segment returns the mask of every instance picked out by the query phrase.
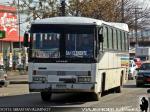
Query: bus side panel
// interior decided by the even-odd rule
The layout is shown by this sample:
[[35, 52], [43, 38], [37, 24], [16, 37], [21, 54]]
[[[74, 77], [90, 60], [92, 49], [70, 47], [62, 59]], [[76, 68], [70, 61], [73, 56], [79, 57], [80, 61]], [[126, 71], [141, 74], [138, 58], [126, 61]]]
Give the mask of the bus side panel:
[[104, 86], [104, 90], [107, 90], [120, 86], [121, 82], [121, 76], [121, 75], [125, 75], [122, 77], [124, 78], [123, 81], [122, 82], [126, 82], [124, 80], [125, 80], [126, 70], [128, 69], [121, 67], [121, 56], [125, 54], [121, 54], [116, 52], [117, 53], [113, 52], [105, 52], [99, 63], [97, 63], [97, 70], [96, 79], [97, 85], [96, 87], [97, 91], [101, 92], [102, 84], [104, 77], [105, 75], [105, 84], [102, 86]]
[[33, 63], [28, 63], [28, 79], [29, 83], [32, 82], [32, 77], [34, 65]]

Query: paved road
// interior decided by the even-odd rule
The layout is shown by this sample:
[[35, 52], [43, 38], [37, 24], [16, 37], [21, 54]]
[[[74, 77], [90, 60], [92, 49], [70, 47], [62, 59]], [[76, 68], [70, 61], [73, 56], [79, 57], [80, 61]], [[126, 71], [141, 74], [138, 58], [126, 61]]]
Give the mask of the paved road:
[[[17, 94], [17, 95], [10, 96], [10, 95], [3, 97], [1, 95], [0, 100], [0, 107], [49, 107], [53, 106], [64, 107], [82, 107], [84, 108], [80, 108], [79, 111], [84, 111], [81, 109], [88, 109], [83, 107], [97, 107], [97, 109], [102, 108], [106, 109], [107, 107], [110, 108], [120, 109], [124, 108], [133, 109], [133, 111], [131, 112], [134, 112], [139, 108], [140, 98], [144, 96], [149, 97], [150, 95], [147, 94], [147, 89], [149, 88], [148, 86], [141, 88], [137, 88], [135, 85], [135, 81], [129, 81], [124, 87], [122, 93], [114, 94], [113, 93], [106, 95], [99, 100], [101, 101], [92, 101], [87, 95], [83, 94], [54, 94], [52, 97], [52, 101], [48, 102], [42, 102], [39, 93], [31, 93], [29, 94], [28, 90], [28, 86], [23, 84], [15, 88], [16, 85], [14, 85], [14, 89], [11, 90], [15, 91], [19, 91]], [[72, 108], [67, 108], [65, 109], [61, 109], [61, 111], [71, 111], [73, 112], [75, 110]], [[0, 91], [2, 91], [2, 88], [0, 88]], [[125, 111], [120, 111], [123, 112], [127, 112]], [[3, 89], [3, 91], [7, 88]], [[99, 111], [97, 110], [97, 112], [101, 112]], [[20, 96], [19, 94], [20, 92]]]

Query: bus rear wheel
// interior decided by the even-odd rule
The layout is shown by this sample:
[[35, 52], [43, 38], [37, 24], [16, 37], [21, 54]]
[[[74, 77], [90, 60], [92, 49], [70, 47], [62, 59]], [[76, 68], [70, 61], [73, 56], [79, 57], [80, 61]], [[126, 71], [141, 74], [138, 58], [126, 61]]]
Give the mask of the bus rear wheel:
[[119, 86], [115, 88], [115, 92], [117, 93], [121, 93], [121, 86]]
[[44, 101], [50, 101], [51, 97], [52, 94], [49, 92], [41, 92], [41, 99]]

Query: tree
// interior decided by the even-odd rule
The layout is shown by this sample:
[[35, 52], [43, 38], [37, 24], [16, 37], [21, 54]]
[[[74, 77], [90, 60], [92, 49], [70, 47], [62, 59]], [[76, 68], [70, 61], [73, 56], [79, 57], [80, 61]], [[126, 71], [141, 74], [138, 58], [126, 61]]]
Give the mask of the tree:
[[[137, 20], [138, 24], [138, 28], [140, 28], [145, 25], [149, 24], [148, 20], [147, 22], [148, 17], [150, 17], [150, 8], [147, 6], [140, 9], [136, 11], [137, 14], [135, 15], [135, 8], [140, 5], [136, 2], [132, 0], [123, 0], [123, 9], [122, 7], [122, 0], [68, 0], [68, 4], [66, 6], [66, 15], [76, 16], [80, 16], [89, 17], [97, 19], [101, 19], [105, 21], [116, 22], [121, 22], [122, 16], [123, 13], [124, 15], [124, 22], [128, 24], [131, 29], [133, 29], [135, 26], [135, 19]], [[41, 18], [46, 18], [50, 17], [59, 16], [61, 12], [60, 11], [60, 1], [58, 0], [20, 0], [20, 12], [25, 13], [28, 15], [26, 19], [26, 21], [29, 21], [34, 20], [38, 18], [43, 19]], [[17, 2], [16, 5], [17, 7]]]
[[[124, 0], [124, 19], [125, 23], [126, 23], [128, 24], [130, 29], [134, 29], [136, 27], [139, 29], [140, 29], [147, 24], [150, 24], [146, 22], [148, 22], [148, 18], [150, 15], [149, 16], [150, 12], [150, 6], [149, 8], [147, 4], [147, 6], [143, 6], [138, 3], [140, 2], [136, 2], [132, 0]], [[121, 2], [119, 6], [118, 4], [118, 12], [120, 8], [121, 9]], [[135, 27], [135, 22], [137, 22], [137, 27], [136, 25]], [[119, 13], [121, 13], [121, 10], [120, 11]]]
[[[69, 10], [71, 15], [78, 16], [93, 17], [91, 18], [101, 19], [106, 21], [115, 22], [121, 22], [122, 16], [122, 12], [124, 16], [124, 22], [128, 24], [131, 29], [133, 29], [135, 26], [135, 19], [137, 20], [138, 24], [138, 26], [136, 27], [140, 28], [148, 23], [147, 18], [150, 17], [149, 15], [150, 13], [150, 8], [147, 6], [142, 8], [138, 10], [137, 6], [139, 6], [139, 3], [132, 0], [123, 0], [123, 4], [122, 3], [122, 0], [70, 0], [69, 3], [70, 3]], [[122, 4], [123, 6], [123, 10], [122, 8]], [[136, 13], [135, 15], [135, 11], [136, 9]], [[135, 17], [136, 15], [136, 19]]]
[[20, 0], [20, 2], [19, 7], [18, 4], [17, 2], [13, 2], [14, 6], [18, 7], [20, 8], [19, 9], [20, 13], [24, 13], [28, 15], [26, 19], [26, 21], [29, 21], [34, 20], [38, 18], [43, 19], [41, 18], [46, 18], [56, 16], [60, 15], [59, 14], [59, 5], [57, 1], [58, 0], [37, 0], [39, 1], [31, 0]]
[[[116, 15], [117, 9], [116, 11], [117, 1], [119, 0], [81, 0], [83, 1], [79, 0], [70, 0], [70, 6], [69, 10], [72, 11], [71, 13], [72, 14], [73, 14], [76, 16], [80, 16], [79, 15], [81, 16], [90, 17], [98, 19], [102, 19], [106, 21], [114, 21], [117, 16], [116, 17], [117, 13]], [[77, 12], [74, 14], [74, 13], [72, 13], [73, 12]]]

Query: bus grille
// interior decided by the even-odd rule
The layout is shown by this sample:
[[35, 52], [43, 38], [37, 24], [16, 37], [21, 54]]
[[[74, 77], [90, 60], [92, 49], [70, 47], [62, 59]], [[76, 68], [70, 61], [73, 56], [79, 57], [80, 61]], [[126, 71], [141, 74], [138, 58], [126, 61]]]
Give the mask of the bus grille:
[[59, 78], [59, 81], [61, 81], [65, 83], [76, 83], [76, 78]]
[[36, 71], [36, 75], [55, 75], [62, 76], [69, 75], [82, 76], [80, 75], [85, 76], [90, 76], [91, 75], [91, 71]]

